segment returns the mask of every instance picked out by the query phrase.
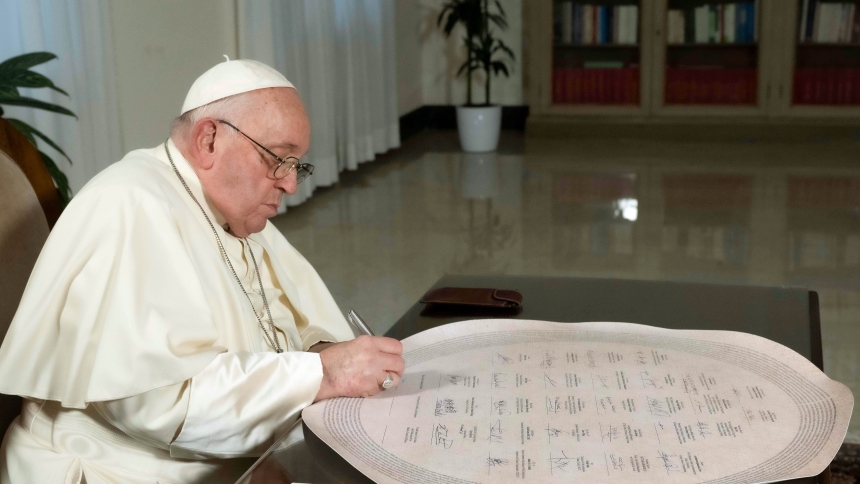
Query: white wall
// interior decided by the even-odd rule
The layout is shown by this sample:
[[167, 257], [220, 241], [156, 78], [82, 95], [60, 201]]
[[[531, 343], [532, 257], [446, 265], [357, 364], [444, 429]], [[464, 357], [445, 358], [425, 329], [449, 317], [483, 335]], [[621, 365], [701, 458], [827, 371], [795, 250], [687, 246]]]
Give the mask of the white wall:
[[235, 0], [148, 0], [144, 1], [110, 0], [111, 16], [123, 153], [140, 148], [153, 147], [167, 138], [171, 120], [179, 114], [184, 97], [194, 80], [209, 68], [223, 60], [223, 53], [235, 59], [237, 48], [236, 41]]
[[425, 104], [423, 94], [422, 71], [422, 48], [420, 35], [422, 19], [420, 13], [419, 0], [396, 0], [395, 35], [397, 62], [398, 111], [401, 116]]
[[[170, 121], [178, 114], [185, 95], [193, 80], [209, 68], [223, 59], [222, 54], [237, 58], [236, 0], [110, 0], [122, 145], [122, 153], [135, 149], [155, 146], [167, 137]], [[403, 115], [425, 104], [463, 104], [466, 98], [465, 80], [455, 75], [464, 55], [457, 33], [447, 40], [435, 23], [444, 0], [396, 0], [396, 36], [399, 115]], [[507, 105], [523, 104], [522, 82], [522, 0], [500, 0], [507, 11], [510, 28], [500, 36], [516, 55], [510, 78], [495, 77], [492, 82], [491, 101]], [[483, 85], [480, 74], [473, 84], [473, 101], [483, 102]]]

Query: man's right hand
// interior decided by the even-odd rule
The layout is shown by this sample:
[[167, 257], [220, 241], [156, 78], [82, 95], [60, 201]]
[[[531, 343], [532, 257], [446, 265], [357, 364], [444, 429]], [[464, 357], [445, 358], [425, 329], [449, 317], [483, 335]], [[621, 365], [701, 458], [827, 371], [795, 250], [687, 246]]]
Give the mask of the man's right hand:
[[360, 336], [353, 340], [334, 344], [319, 352], [323, 368], [323, 379], [318, 393], [314, 401], [340, 396], [349, 397], [367, 397], [382, 391], [382, 383], [389, 372], [394, 380], [394, 386], [399, 385], [406, 364], [402, 356], [402, 344], [396, 339], [373, 336]]

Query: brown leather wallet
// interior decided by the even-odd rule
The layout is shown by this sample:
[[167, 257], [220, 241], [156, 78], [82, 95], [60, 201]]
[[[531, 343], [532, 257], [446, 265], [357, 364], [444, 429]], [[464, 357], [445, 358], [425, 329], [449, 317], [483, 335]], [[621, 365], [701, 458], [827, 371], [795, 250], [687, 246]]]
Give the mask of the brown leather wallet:
[[462, 306], [470, 306], [492, 308], [520, 308], [522, 304], [522, 296], [518, 291], [488, 288], [443, 287], [429, 291], [420, 299], [421, 303]]

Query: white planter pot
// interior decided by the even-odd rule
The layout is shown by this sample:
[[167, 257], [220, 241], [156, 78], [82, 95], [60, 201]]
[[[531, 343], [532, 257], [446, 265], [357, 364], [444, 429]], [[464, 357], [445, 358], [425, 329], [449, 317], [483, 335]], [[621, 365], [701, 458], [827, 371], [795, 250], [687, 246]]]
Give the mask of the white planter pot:
[[458, 128], [462, 149], [467, 152], [481, 152], [494, 151], [498, 143], [501, 125], [501, 106], [474, 107], [458, 106], [457, 111]]

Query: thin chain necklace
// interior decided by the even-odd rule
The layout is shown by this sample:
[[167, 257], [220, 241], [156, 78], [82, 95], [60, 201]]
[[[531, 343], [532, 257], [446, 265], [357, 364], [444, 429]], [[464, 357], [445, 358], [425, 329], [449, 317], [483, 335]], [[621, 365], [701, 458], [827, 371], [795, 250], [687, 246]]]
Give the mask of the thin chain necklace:
[[[192, 199], [200, 209], [213, 232], [223, 260], [226, 262], [240, 288], [245, 295], [258, 322], [266, 338], [278, 354], [284, 352], [277, 339], [277, 335], [263, 286], [262, 281], [257, 263], [249, 244], [248, 247], [260, 287], [260, 291], [268, 318], [269, 327], [272, 334], [270, 335], [257, 312], [251, 300], [227, 255], [226, 251], [218, 234], [213, 224], [200, 203], [194, 195], [179, 172], [173, 161], [166, 141], [164, 145], [168, 159], [174, 172]], [[248, 242], [247, 238], [242, 238], [247, 245]]]

